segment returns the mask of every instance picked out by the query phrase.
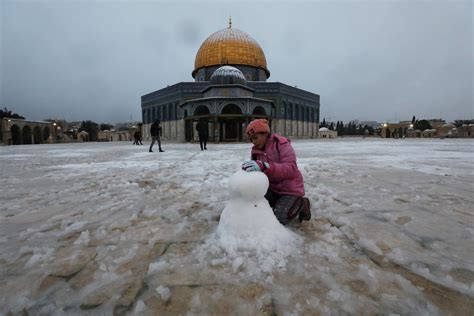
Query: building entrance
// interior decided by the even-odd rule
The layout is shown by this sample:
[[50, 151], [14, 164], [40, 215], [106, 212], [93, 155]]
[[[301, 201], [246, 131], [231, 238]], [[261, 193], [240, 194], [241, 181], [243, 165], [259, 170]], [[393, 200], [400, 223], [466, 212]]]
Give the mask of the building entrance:
[[221, 124], [222, 132], [220, 133], [221, 137], [221, 141], [228, 142], [237, 141], [241, 141], [242, 139], [242, 125], [239, 119], [235, 118], [231, 119], [224, 119], [224, 120]]

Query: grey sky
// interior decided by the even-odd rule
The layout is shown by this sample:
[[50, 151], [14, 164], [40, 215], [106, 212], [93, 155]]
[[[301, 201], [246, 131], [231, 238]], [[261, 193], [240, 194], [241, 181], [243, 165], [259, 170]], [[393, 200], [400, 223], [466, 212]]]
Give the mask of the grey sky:
[[473, 118], [473, 5], [471, 1], [346, 1], [290, 2], [206, 2], [190, 1], [182, 3], [147, 1], [0, 1], [1, 52], [0, 105], [32, 119], [61, 118], [68, 120], [90, 119], [99, 122], [115, 122], [141, 119], [140, 96], [181, 81], [191, 81], [195, 56], [201, 44], [210, 34], [227, 26], [228, 16], [232, 15], [233, 26], [251, 35], [263, 47], [271, 75], [268, 81], [280, 81], [321, 95], [321, 117], [347, 121], [354, 119], [364, 120], [395, 121], [409, 119], [414, 115], [420, 118], [444, 118], [448, 120]]

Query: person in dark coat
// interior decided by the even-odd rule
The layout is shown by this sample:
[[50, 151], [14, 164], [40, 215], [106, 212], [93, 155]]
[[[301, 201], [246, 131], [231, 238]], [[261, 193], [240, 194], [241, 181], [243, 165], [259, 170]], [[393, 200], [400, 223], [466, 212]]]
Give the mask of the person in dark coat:
[[150, 133], [152, 138], [152, 142], [149, 149], [149, 152], [153, 152], [152, 149], [153, 146], [156, 140], [158, 142], [159, 150], [159, 152], [164, 152], [164, 150], [162, 150], [161, 145], [160, 136], [162, 136], [162, 128], [159, 120], [157, 120], [151, 125], [150, 129]]
[[143, 145], [141, 141], [141, 132], [137, 130], [137, 131], [134, 132], [134, 141], [133, 145]]
[[205, 119], [201, 119], [196, 126], [196, 130], [198, 131], [199, 140], [200, 142], [200, 146], [201, 150], [207, 150], [207, 143], [209, 136], [209, 132], [208, 121]]

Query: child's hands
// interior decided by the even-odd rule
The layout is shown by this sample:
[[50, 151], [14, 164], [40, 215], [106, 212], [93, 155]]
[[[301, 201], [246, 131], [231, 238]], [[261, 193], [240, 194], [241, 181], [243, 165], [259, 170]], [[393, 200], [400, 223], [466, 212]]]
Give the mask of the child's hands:
[[248, 172], [257, 171], [264, 171], [264, 170], [269, 168], [269, 164], [265, 162], [263, 162], [259, 160], [246, 160], [242, 165], [242, 169]]

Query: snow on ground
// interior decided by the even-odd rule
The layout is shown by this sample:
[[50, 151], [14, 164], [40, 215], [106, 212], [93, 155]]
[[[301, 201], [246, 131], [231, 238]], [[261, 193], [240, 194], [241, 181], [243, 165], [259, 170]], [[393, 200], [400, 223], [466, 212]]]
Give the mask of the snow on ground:
[[66, 313], [119, 314], [267, 314], [295, 315], [316, 314], [470, 314], [474, 308], [474, 141], [465, 139], [446, 140], [410, 139], [402, 140], [352, 139], [293, 141], [313, 212], [313, 220], [285, 228], [297, 241], [291, 251], [262, 253], [249, 246], [230, 250], [218, 245], [223, 232], [217, 233], [220, 215], [229, 202], [228, 181], [249, 155], [250, 144], [210, 144], [203, 153], [196, 144], [163, 144], [165, 153], [148, 153], [147, 146], [133, 146], [129, 143], [86, 143], [0, 147], [0, 173], [2, 180], [0, 198], [0, 313], [62, 314]]

